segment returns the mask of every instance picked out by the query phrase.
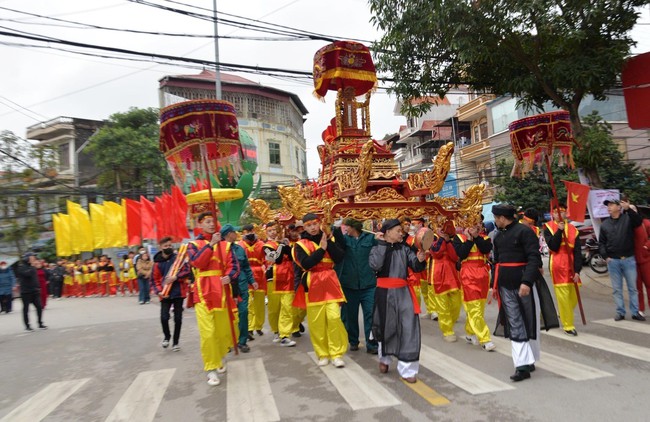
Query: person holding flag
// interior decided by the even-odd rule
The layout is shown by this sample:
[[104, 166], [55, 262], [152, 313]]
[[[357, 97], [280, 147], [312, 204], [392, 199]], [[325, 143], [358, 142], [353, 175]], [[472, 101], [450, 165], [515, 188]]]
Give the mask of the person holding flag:
[[549, 268], [555, 291], [561, 321], [566, 335], [578, 336], [574, 323], [574, 310], [578, 302], [576, 291], [580, 282], [580, 273], [582, 266], [581, 244], [577, 228], [567, 220], [566, 208], [561, 205], [552, 210], [552, 216], [553, 220], [545, 224], [543, 234], [550, 253]]
[[239, 264], [234, 254], [226, 242], [221, 240], [221, 236], [217, 229], [217, 221], [210, 211], [199, 214], [197, 220], [198, 226], [202, 231], [195, 240], [188, 244], [188, 257], [191, 266], [195, 268], [195, 282], [193, 292], [194, 305], [199, 332], [201, 353], [204, 364], [204, 369], [207, 373], [208, 385], [215, 386], [221, 384], [217, 373], [225, 373], [223, 359], [233, 342], [230, 335], [234, 318], [227, 312], [235, 307], [229, 288], [223, 287], [238, 279], [239, 273]]

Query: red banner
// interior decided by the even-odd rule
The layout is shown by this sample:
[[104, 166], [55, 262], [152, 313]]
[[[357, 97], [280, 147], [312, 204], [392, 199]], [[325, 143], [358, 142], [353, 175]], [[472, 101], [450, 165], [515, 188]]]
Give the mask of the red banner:
[[650, 129], [650, 114], [648, 111], [648, 105], [650, 101], [650, 51], [628, 59], [622, 71], [622, 81], [629, 127], [633, 129]]
[[188, 211], [188, 207], [185, 196], [177, 186], [173, 186], [171, 190], [172, 202], [172, 208], [174, 211], [174, 218], [173, 218], [176, 230], [175, 233], [179, 241], [186, 238], [191, 238], [187, 229], [186, 217]]
[[146, 199], [144, 196], [140, 196], [141, 210], [141, 217], [142, 231], [141, 229], [143, 239], [156, 239], [155, 224], [156, 212], [154, 204]]
[[586, 209], [590, 190], [590, 186], [567, 181], [563, 181], [567, 190], [567, 217], [571, 220], [578, 222], [584, 222]]

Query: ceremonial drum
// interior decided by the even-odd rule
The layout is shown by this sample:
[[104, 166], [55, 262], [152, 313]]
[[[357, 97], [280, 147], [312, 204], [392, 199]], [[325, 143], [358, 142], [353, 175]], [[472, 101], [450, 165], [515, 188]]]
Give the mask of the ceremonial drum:
[[415, 235], [415, 244], [418, 250], [428, 251], [433, 243], [434, 237], [434, 233], [431, 229], [423, 227], [424, 228], [419, 229]]

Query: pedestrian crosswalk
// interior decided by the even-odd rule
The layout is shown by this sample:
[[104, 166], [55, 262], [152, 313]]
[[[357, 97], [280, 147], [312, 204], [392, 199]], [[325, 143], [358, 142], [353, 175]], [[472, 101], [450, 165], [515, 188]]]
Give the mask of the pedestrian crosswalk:
[[[513, 383], [508, 381], [509, 372], [503, 373], [503, 367], [512, 368], [510, 341], [498, 337], [491, 340], [497, 345], [496, 353], [485, 353], [477, 347], [461, 343], [446, 344], [428, 335], [421, 348], [419, 381], [415, 384], [401, 383], [394, 370], [384, 375], [379, 373], [374, 356], [358, 353], [345, 356], [345, 368], [337, 368], [332, 365], [316, 367], [317, 358], [314, 353], [295, 349], [291, 353], [302, 354], [300, 360], [309, 366], [309, 376], [318, 380], [314, 385], [321, 387], [308, 398], [316, 401], [320, 395], [335, 395], [331, 402], [343, 407], [349, 412], [380, 411], [391, 408], [402, 408], [415, 398], [425, 406], [449, 406], [460, 394], [465, 396], [513, 394], [532, 383]], [[295, 416], [286, 410], [286, 385], [289, 381], [299, 386], [301, 382], [300, 373], [278, 379], [277, 372], [273, 376], [265, 355], [257, 356], [251, 356], [229, 359], [226, 373], [221, 375], [223, 383], [217, 387], [208, 387], [200, 378], [185, 379], [188, 373], [171, 367], [132, 374], [129, 385], [117, 401], [106, 405], [105, 422], [136, 421], [149, 422], [161, 418], [161, 406], [174, 382], [188, 383], [194, 388], [204, 387], [207, 397], [216, 396], [223, 397], [221, 407], [214, 409], [214, 420], [272, 422], [290, 419]], [[650, 347], [645, 347], [581, 331], [577, 337], [567, 336], [560, 329], [543, 333], [542, 350], [553, 339], [552, 346], [542, 353], [541, 360], [536, 363], [537, 370], [552, 374], [551, 378], [582, 383], [620, 375], [609, 366], [602, 370], [602, 358], [578, 359], [572, 352], [562, 356], [563, 347], [573, 352], [576, 346], [583, 357], [587, 347], [650, 363]], [[13, 408], [2, 411], [0, 422], [42, 421], [57, 411], [55, 420], [62, 417], [61, 405], [75, 395], [89, 394], [90, 388], [98, 388], [96, 379], [84, 378], [50, 383], [37, 390]], [[598, 320], [592, 322], [601, 326], [647, 334], [650, 327], [646, 324], [623, 321]]]

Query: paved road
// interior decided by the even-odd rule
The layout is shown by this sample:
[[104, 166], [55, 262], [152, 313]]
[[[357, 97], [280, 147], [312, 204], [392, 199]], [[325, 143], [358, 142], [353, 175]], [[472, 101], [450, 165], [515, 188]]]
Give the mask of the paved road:
[[[49, 302], [44, 318], [50, 329], [27, 334], [23, 331], [19, 303], [14, 313], [0, 316], [0, 421], [196, 421], [273, 421], [397, 421], [454, 420], [545, 421], [551, 420], [632, 421], [648, 420], [643, 404], [648, 395], [650, 368], [650, 324], [629, 321], [613, 324], [614, 309], [607, 277], [593, 277], [586, 270], [582, 289], [589, 325], [578, 327], [580, 335], [573, 339], [557, 329], [542, 336], [543, 357], [532, 380], [512, 384], [508, 377], [513, 371], [508, 342], [498, 341], [497, 352], [489, 353], [460, 341], [450, 344], [443, 342], [436, 322], [422, 319], [423, 344], [419, 382], [413, 386], [402, 383], [393, 367], [387, 375], [378, 374], [376, 358], [361, 351], [346, 354], [347, 368], [316, 367], [307, 335], [293, 349], [279, 347], [268, 333], [251, 342], [251, 353], [229, 357], [222, 385], [213, 388], [206, 385], [198, 348], [198, 335], [193, 310], [186, 311], [179, 353], [160, 348], [159, 304], [139, 305], [134, 297], [67, 299]], [[493, 302], [486, 311], [490, 326], [495, 322], [496, 307]], [[456, 325], [458, 335], [462, 334], [464, 319], [463, 315]]]

